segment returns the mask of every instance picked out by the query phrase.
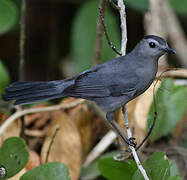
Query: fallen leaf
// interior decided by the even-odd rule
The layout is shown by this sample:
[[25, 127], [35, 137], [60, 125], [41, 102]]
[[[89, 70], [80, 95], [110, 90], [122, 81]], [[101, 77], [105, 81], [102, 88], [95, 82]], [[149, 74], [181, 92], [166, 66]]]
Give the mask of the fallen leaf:
[[8, 127], [4, 133], [3, 136], [0, 136], [0, 146], [2, 145], [3, 141], [10, 137], [15, 136], [19, 136], [21, 131], [21, 124], [20, 119], [17, 120], [12, 122]]
[[40, 165], [40, 157], [39, 156], [35, 151], [29, 150], [29, 159], [25, 167], [27, 170], [30, 170]]
[[[153, 94], [154, 82], [148, 89], [148, 90], [137, 98], [137, 102], [135, 107], [134, 116], [134, 121], [136, 125], [139, 129], [139, 132], [136, 132], [135, 130], [135, 137], [138, 138], [138, 142], [140, 143], [144, 138], [147, 134], [147, 122], [149, 110], [153, 100]], [[161, 82], [160, 84], [159, 80], [155, 87], [155, 92], [156, 94], [156, 90], [160, 87]]]
[[[74, 121], [77, 128], [79, 132], [81, 137], [82, 147], [82, 155], [83, 161], [93, 145], [95, 141], [93, 140], [97, 139], [97, 135], [98, 135], [97, 131], [94, 131], [94, 136], [93, 138], [94, 121], [93, 123], [94, 119], [93, 113], [89, 109], [87, 104], [86, 103], [82, 103], [73, 108], [69, 109], [65, 111], [68, 116]], [[77, 99], [73, 98], [69, 97], [71, 98], [65, 98], [62, 102], [62, 104], [70, 103], [76, 100]]]
[[93, 117], [92, 118], [93, 114], [89, 111], [87, 104], [80, 104], [75, 108], [71, 110], [69, 114], [70, 118], [74, 121], [77, 128], [80, 134], [82, 145], [83, 160], [85, 158], [87, 154], [90, 150], [93, 145], [92, 136], [92, 125], [91, 121]]
[[82, 147], [80, 135], [75, 124], [68, 115], [67, 115], [62, 111], [61, 111], [53, 118], [50, 130], [49, 130], [44, 142], [41, 153], [41, 163], [45, 163], [47, 152], [49, 148], [49, 145], [53, 136], [57, 126], [61, 127], [60, 128], [60, 129], [57, 133], [51, 148], [48, 161], [58, 161], [63, 163], [68, 166], [69, 170], [69, 173], [72, 180], [76, 180], [78, 179], [81, 168], [82, 160]]

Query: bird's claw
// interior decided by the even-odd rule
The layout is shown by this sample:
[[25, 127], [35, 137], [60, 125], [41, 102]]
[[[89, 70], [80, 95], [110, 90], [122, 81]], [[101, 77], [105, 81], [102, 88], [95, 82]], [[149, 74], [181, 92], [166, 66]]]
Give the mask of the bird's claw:
[[133, 141], [136, 139], [133, 137], [132, 137], [128, 139], [128, 145], [132, 146], [132, 147], [136, 148], [137, 143]]

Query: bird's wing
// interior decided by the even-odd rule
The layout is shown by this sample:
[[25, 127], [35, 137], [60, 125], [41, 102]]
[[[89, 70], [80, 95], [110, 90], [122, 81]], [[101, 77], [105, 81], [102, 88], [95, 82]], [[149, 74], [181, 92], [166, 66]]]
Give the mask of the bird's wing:
[[121, 96], [123, 95], [132, 96], [136, 93], [136, 89], [135, 86], [137, 82], [137, 77], [134, 77], [128, 73], [125, 73], [125, 71], [122, 73], [114, 71], [113, 70], [103, 66], [99, 66], [97, 67], [92, 69], [84, 72], [75, 78], [75, 86], [71, 88], [66, 90], [66, 94], [85, 98], [94, 97], [98, 97], [117, 96]]

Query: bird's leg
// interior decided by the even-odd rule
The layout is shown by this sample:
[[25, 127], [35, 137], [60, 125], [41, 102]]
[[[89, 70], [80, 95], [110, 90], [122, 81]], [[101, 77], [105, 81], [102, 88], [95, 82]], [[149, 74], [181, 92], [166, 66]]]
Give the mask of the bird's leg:
[[114, 112], [107, 112], [106, 117], [112, 127], [116, 132], [124, 141], [125, 143], [131, 146], [136, 147], [136, 144], [134, 143], [134, 139], [130, 138], [131, 139], [126, 138], [125, 136], [118, 125], [113, 119], [114, 115]]
[[130, 135], [130, 138], [128, 139], [133, 145], [134, 143], [134, 148], [136, 148], [136, 143], [134, 142], [135, 138], [133, 137], [132, 136], [129, 126], [128, 115], [126, 109], [126, 105], [124, 105], [122, 109], [123, 111], [125, 126], [129, 137]]

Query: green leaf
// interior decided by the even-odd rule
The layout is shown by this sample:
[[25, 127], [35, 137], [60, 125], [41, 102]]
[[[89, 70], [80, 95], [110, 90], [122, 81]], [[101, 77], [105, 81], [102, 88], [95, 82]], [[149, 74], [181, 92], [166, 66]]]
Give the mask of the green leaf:
[[[125, 0], [126, 5], [127, 3], [127, 8], [128, 6], [138, 11], [145, 12], [148, 10], [149, 6], [149, 1], [147, 0]], [[187, 14], [187, 1], [185, 0], [179, 0], [181, 1], [173, 0], [169, 0], [169, 2], [171, 5], [172, 8], [174, 8], [172, 9], [178, 13], [183, 14]]]
[[[101, 174], [98, 168], [98, 160], [97, 160], [92, 163], [92, 164], [85, 168], [83, 168], [81, 174], [80, 173], [81, 180], [92, 180], [96, 178], [101, 175]], [[106, 158], [106, 157], [110, 157], [112, 158], [116, 155], [122, 152], [120, 151], [112, 151], [108, 152], [102, 155], [99, 159]]]
[[149, 6], [149, 1], [147, 0], [128, 0], [124, 1], [128, 4], [126, 5], [129, 6], [138, 11], [146, 12], [148, 10]]
[[32, 170], [25, 173], [20, 179], [21, 180], [70, 180], [68, 173], [68, 168], [63, 164], [59, 162], [51, 162], [44, 164], [37, 167]]
[[87, 167], [82, 169], [80, 176], [81, 178], [79, 179], [84, 180], [91, 180], [95, 179], [102, 174], [100, 172], [98, 169], [97, 165], [97, 161], [96, 161]]
[[[98, 13], [98, 0], [92, 0], [87, 2], [80, 8], [80, 9], [77, 13], [76, 17], [73, 24], [72, 33], [72, 49], [74, 57], [75, 57], [76, 69], [77, 72], [81, 72], [91, 67], [93, 63], [93, 58], [95, 45], [96, 35], [96, 25]], [[120, 45], [119, 30], [116, 21], [115, 17], [110, 10], [111, 9], [107, 9], [106, 15], [105, 17], [105, 21], [109, 35], [111, 39], [111, 40], [116, 47], [118, 50]], [[104, 62], [111, 59], [115, 57], [116, 55], [107, 43], [105, 37], [104, 38], [102, 52], [102, 62]]]
[[29, 155], [25, 142], [20, 138], [16, 137], [12, 137], [7, 139], [6, 139], [1, 148], [0, 149], [0, 167], [4, 167], [6, 171], [6, 176], [1, 180], [4, 180], [13, 176], [19, 172], [22, 168], [24, 168], [28, 160]]
[[[159, 90], [157, 91], [156, 96], [157, 111], [158, 113], [157, 120], [150, 137], [150, 138], [153, 142], [162, 136], [168, 135], [173, 129], [183, 116], [187, 108], [187, 100], [186, 102], [187, 96], [187, 91], [185, 87], [179, 86], [175, 86], [173, 80], [169, 79], [165, 79], [162, 83], [162, 84]], [[148, 126], [149, 128], [153, 120], [153, 114], [154, 108], [153, 103], [152, 105], [149, 112], [148, 121]]]
[[179, 175], [179, 170], [177, 165], [175, 161], [173, 160], [169, 160], [170, 170], [170, 176], [174, 176]]
[[171, 176], [166, 179], [168, 180], [182, 180], [182, 178], [178, 175], [174, 176]]
[[3, 34], [11, 30], [16, 24], [18, 19], [18, 15], [19, 15], [18, 9], [15, 3], [13, 2], [15, 1], [9, 0], [0, 0], [0, 34]]
[[[157, 152], [152, 155], [152, 156], [147, 159], [145, 163], [143, 163], [143, 167], [144, 167], [146, 172], [148, 176], [151, 180], [163, 180], [167, 179], [170, 175], [170, 169], [169, 162], [165, 154], [166, 153], [161, 152]], [[144, 179], [139, 170], [137, 170], [134, 174], [132, 180], [144, 180]]]
[[5, 87], [8, 86], [9, 82], [10, 82], [9, 77], [9, 76], [8, 72], [6, 68], [0, 60], [0, 78], [1, 76], [0, 81], [0, 98], [1, 100], [1, 95], [3, 92]]
[[178, 13], [182, 14], [187, 15], [187, 1], [185, 0], [175, 1], [177, 0], [169, 0], [170, 3], [174, 11], [176, 11]]
[[108, 157], [106, 158], [101, 158], [98, 162], [98, 167], [102, 175], [109, 180], [123, 180], [125, 179], [130, 180], [137, 169], [137, 167], [135, 161], [131, 160], [128, 160], [124, 162], [115, 161], [112, 157]]

